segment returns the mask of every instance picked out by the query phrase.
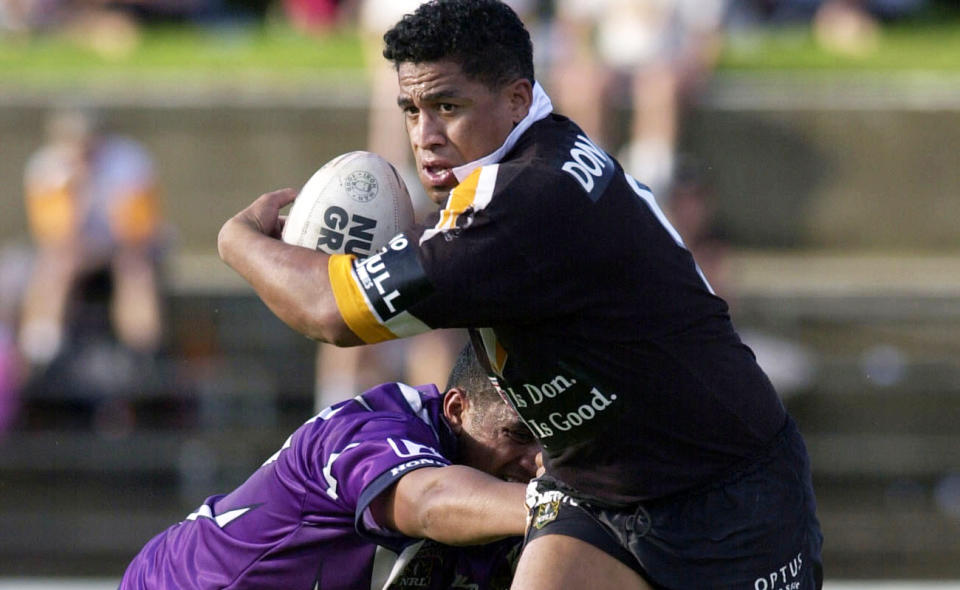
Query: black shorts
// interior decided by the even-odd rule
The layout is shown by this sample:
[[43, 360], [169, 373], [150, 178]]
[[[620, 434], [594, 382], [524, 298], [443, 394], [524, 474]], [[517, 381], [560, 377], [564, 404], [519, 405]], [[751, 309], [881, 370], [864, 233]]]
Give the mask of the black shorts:
[[693, 588], [734, 588], [748, 590], [819, 590], [822, 586], [821, 533], [817, 516], [806, 447], [791, 418], [770, 446], [765, 455], [719, 482], [691, 492], [649, 502], [629, 508], [609, 508], [586, 502], [560, 491], [565, 488], [547, 475], [529, 484], [527, 505], [532, 505], [526, 542], [544, 535], [559, 534], [577, 538], [600, 549], [634, 569], [655, 588], [685, 590]]

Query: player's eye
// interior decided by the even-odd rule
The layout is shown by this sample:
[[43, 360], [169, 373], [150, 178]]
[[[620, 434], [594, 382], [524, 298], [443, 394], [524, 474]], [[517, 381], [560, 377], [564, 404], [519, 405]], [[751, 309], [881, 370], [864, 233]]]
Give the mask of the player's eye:
[[529, 444], [535, 441], [533, 434], [526, 428], [522, 426], [516, 426], [518, 427], [506, 428], [504, 429], [504, 433], [513, 441], [519, 444]]
[[438, 110], [443, 114], [450, 114], [456, 111], [457, 105], [449, 103], [440, 103], [438, 106]]

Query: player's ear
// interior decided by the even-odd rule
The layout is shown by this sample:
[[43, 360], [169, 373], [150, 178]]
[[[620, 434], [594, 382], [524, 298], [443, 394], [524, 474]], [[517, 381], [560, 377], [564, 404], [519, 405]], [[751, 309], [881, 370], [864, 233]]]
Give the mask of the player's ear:
[[446, 392], [443, 401], [443, 409], [444, 415], [455, 433], [459, 435], [462, 431], [465, 418], [465, 413], [469, 404], [465, 394], [460, 388], [453, 388]]
[[532, 85], [530, 81], [525, 78], [518, 78], [507, 85], [504, 89], [505, 96], [509, 101], [514, 125], [520, 122], [529, 112], [532, 102]]

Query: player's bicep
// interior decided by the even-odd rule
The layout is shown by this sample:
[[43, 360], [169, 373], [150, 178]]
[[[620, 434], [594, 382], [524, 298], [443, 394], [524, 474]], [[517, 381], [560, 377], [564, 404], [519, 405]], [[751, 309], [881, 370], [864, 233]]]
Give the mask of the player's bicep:
[[[421, 480], [419, 472], [431, 472], [450, 464], [442, 456], [429, 454], [432, 449], [421, 447], [428, 453], [410, 458], [383, 471], [364, 488], [357, 503], [355, 518], [356, 528], [360, 534], [379, 544], [389, 543], [393, 539], [403, 536], [422, 536], [411, 534], [414, 519], [418, 517], [411, 515], [415, 507], [410, 500], [412, 491]], [[414, 476], [398, 489], [396, 484], [414, 474]]]

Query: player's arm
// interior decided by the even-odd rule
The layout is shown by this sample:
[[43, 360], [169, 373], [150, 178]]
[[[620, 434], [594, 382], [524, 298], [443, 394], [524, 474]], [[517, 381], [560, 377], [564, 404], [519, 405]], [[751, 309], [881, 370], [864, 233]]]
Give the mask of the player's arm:
[[490, 542], [509, 536], [524, 535], [526, 515], [524, 484], [507, 482], [463, 465], [417, 469], [405, 475], [395, 484], [383, 492], [370, 506], [374, 517], [380, 525], [411, 537], [432, 539], [448, 545], [469, 545]]
[[293, 329], [311, 338], [343, 346], [359, 345], [363, 343], [348, 327], [340, 315], [330, 284], [327, 267], [329, 256], [321, 252], [287, 244], [279, 238], [283, 225], [278, 211], [295, 200], [297, 193], [291, 189], [284, 189], [263, 195], [224, 224], [218, 236], [218, 249], [222, 260], [249, 282], [259, 296], [276, 315]]

